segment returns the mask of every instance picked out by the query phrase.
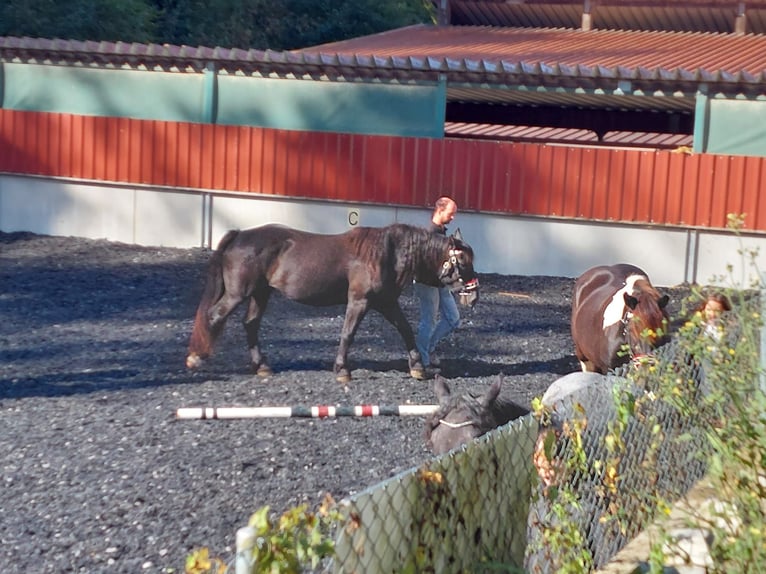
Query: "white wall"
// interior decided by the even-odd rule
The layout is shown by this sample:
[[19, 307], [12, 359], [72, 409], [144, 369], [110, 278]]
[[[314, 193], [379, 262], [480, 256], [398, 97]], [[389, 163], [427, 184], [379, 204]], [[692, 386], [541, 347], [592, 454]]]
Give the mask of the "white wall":
[[[109, 186], [32, 177], [0, 176], [0, 231], [28, 231], [41, 234], [98, 238], [138, 244], [178, 247], [215, 246], [226, 230], [277, 222], [320, 233], [341, 233], [353, 225], [382, 226], [396, 222], [427, 225], [431, 210], [315, 201], [277, 199], [264, 196], [184, 192], [151, 188]], [[605, 263], [628, 262], [643, 267], [657, 286], [672, 286], [686, 281], [707, 284], [747, 286], [758, 277], [752, 261], [765, 270], [764, 254], [750, 255], [755, 250], [766, 252], [766, 236], [737, 237], [729, 233], [562, 220], [459, 212], [449, 230], [460, 229], [475, 251], [477, 270], [482, 273], [575, 277], [591, 266]]]
[[79, 236], [146, 245], [158, 245], [185, 247], [200, 245], [203, 237], [203, 195], [143, 189], [103, 186], [30, 177], [0, 176], [0, 231], [23, 231], [60, 236]]

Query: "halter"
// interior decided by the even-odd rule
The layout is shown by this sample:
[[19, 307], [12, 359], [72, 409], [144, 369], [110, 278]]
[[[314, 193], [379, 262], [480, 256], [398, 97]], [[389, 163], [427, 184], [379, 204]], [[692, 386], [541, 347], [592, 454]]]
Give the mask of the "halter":
[[454, 429], [461, 428], [469, 426], [476, 426], [472, 421], [467, 420], [460, 423], [453, 423], [439, 418], [439, 424], [442, 424], [450, 428]]
[[622, 330], [622, 335], [630, 346], [629, 335], [629, 325], [633, 317], [633, 313], [630, 309], [626, 307], [626, 310], [621, 320], [620, 321], [623, 327]]
[[628, 307], [620, 321], [622, 325], [622, 335], [628, 347], [631, 363], [638, 362], [643, 357], [647, 356], [647, 354], [635, 354], [629, 335], [629, 326], [634, 314], [632, 312]]
[[440, 278], [448, 276], [456, 276], [456, 280], [461, 282], [463, 285], [460, 291], [462, 293], [467, 293], [478, 289], [479, 285], [478, 277], [475, 277], [466, 283], [464, 282], [462, 276], [461, 278], [458, 262], [458, 257], [463, 251], [459, 249], [449, 249], [449, 258], [443, 262]]
[[[458, 266], [458, 261], [457, 256], [462, 253], [462, 250], [456, 249], [450, 249], [448, 259], [443, 262], [442, 267], [442, 271], [441, 275], [442, 277], [454, 274], [456, 269]], [[458, 279], [460, 278], [459, 269], [458, 270]]]

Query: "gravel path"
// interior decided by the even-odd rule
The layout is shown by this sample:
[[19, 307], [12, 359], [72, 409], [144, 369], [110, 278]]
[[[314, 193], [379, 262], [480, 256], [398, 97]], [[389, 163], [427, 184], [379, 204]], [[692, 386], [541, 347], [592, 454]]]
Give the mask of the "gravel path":
[[[228, 560], [233, 556], [235, 533], [258, 507], [269, 504], [276, 513], [301, 502], [317, 505], [325, 491], [339, 499], [426, 461], [422, 417], [176, 421], [176, 408], [191, 406], [231, 406], [435, 403], [430, 384], [408, 378], [402, 341], [394, 329], [373, 312], [364, 320], [350, 353], [355, 379], [347, 389], [335, 382], [331, 369], [343, 316], [343, 308], [315, 309], [274, 297], [263, 322], [262, 340], [275, 374], [267, 379], [255, 379], [249, 374], [241, 308], [231, 319], [215, 355], [199, 373], [184, 368], [187, 343], [209, 253], [201, 249], [152, 248], [83, 239], [0, 233], [0, 404], [1, 416], [0, 563], [16, 572], [54, 573], [77, 572], [97, 573], [181, 572], [186, 555], [199, 545]], [[453, 389], [486, 388], [497, 374], [504, 374], [504, 395], [526, 406], [560, 375], [576, 368], [569, 331], [572, 278], [482, 275], [482, 299], [473, 311], [464, 311], [462, 328], [443, 346], [444, 372]], [[402, 295], [403, 308], [412, 322], [417, 315], [411, 291]]]

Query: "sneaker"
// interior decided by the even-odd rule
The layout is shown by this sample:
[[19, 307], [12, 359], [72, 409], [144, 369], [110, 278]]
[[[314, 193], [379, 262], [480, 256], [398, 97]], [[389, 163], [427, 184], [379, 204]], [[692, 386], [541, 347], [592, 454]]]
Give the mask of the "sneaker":
[[440, 358], [436, 355], [432, 353], [431, 355], [430, 353], [430, 365], [431, 367], [435, 367], [437, 368], [441, 366], [441, 362]]

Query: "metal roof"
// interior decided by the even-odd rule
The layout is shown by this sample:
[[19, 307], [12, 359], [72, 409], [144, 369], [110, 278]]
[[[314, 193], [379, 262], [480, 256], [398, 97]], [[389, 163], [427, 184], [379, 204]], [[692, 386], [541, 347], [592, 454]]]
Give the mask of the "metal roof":
[[[390, 58], [410, 58], [412, 68], [453, 69], [499, 73], [518, 67], [532, 73], [567, 76], [604, 74], [629, 78], [659, 76], [684, 78], [695, 76], [741, 77], [745, 81], [763, 82], [766, 75], [766, 36], [678, 32], [596, 30], [586, 31], [557, 28], [532, 29], [483, 26], [460, 26], [442, 27], [416, 25], [383, 33], [305, 49], [300, 53], [346, 56], [372, 56]], [[484, 70], [468, 62], [482, 63]]]
[[[538, 28], [555, 27], [581, 28], [584, 14], [590, 14], [590, 26], [595, 29], [690, 31], [729, 33], [736, 32], [738, 23], [746, 33], [766, 33], [766, 0], [449, 0], [451, 25], [488, 25], [504, 27], [534, 27]], [[438, 9], [440, 0], [431, 0]]]
[[513, 126], [493, 124], [477, 124], [454, 122], [445, 122], [445, 133], [446, 137], [454, 137], [522, 142], [613, 147], [660, 149], [674, 149], [693, 146], [693, 136], [685, 134], [671, 134], [644, 132], [608, 131], [600, 141], [593, 130], [582, 129], [528, 126]]
[[305, 49], [298, 53], [306, 57], [354, 60], [362, 66], [378, 65], [383, 73], [389, 66], [414, 72], [431, 70], [446, 75], [448, 86], [515, 85], [541, 86], [568, 91], [598, 91], [605, 94], [633, 93], [642, 96], [660, 91], [670, 94], [680, 91], [693, 96], [700, 87], [729, 95], [763, 96], [766, 89], [766, 35], [682, 32], [595, 30], [587, 31], [558, 28], [500, 28], [488, 26], [437, 26], [417, 25], [383, 33]]

